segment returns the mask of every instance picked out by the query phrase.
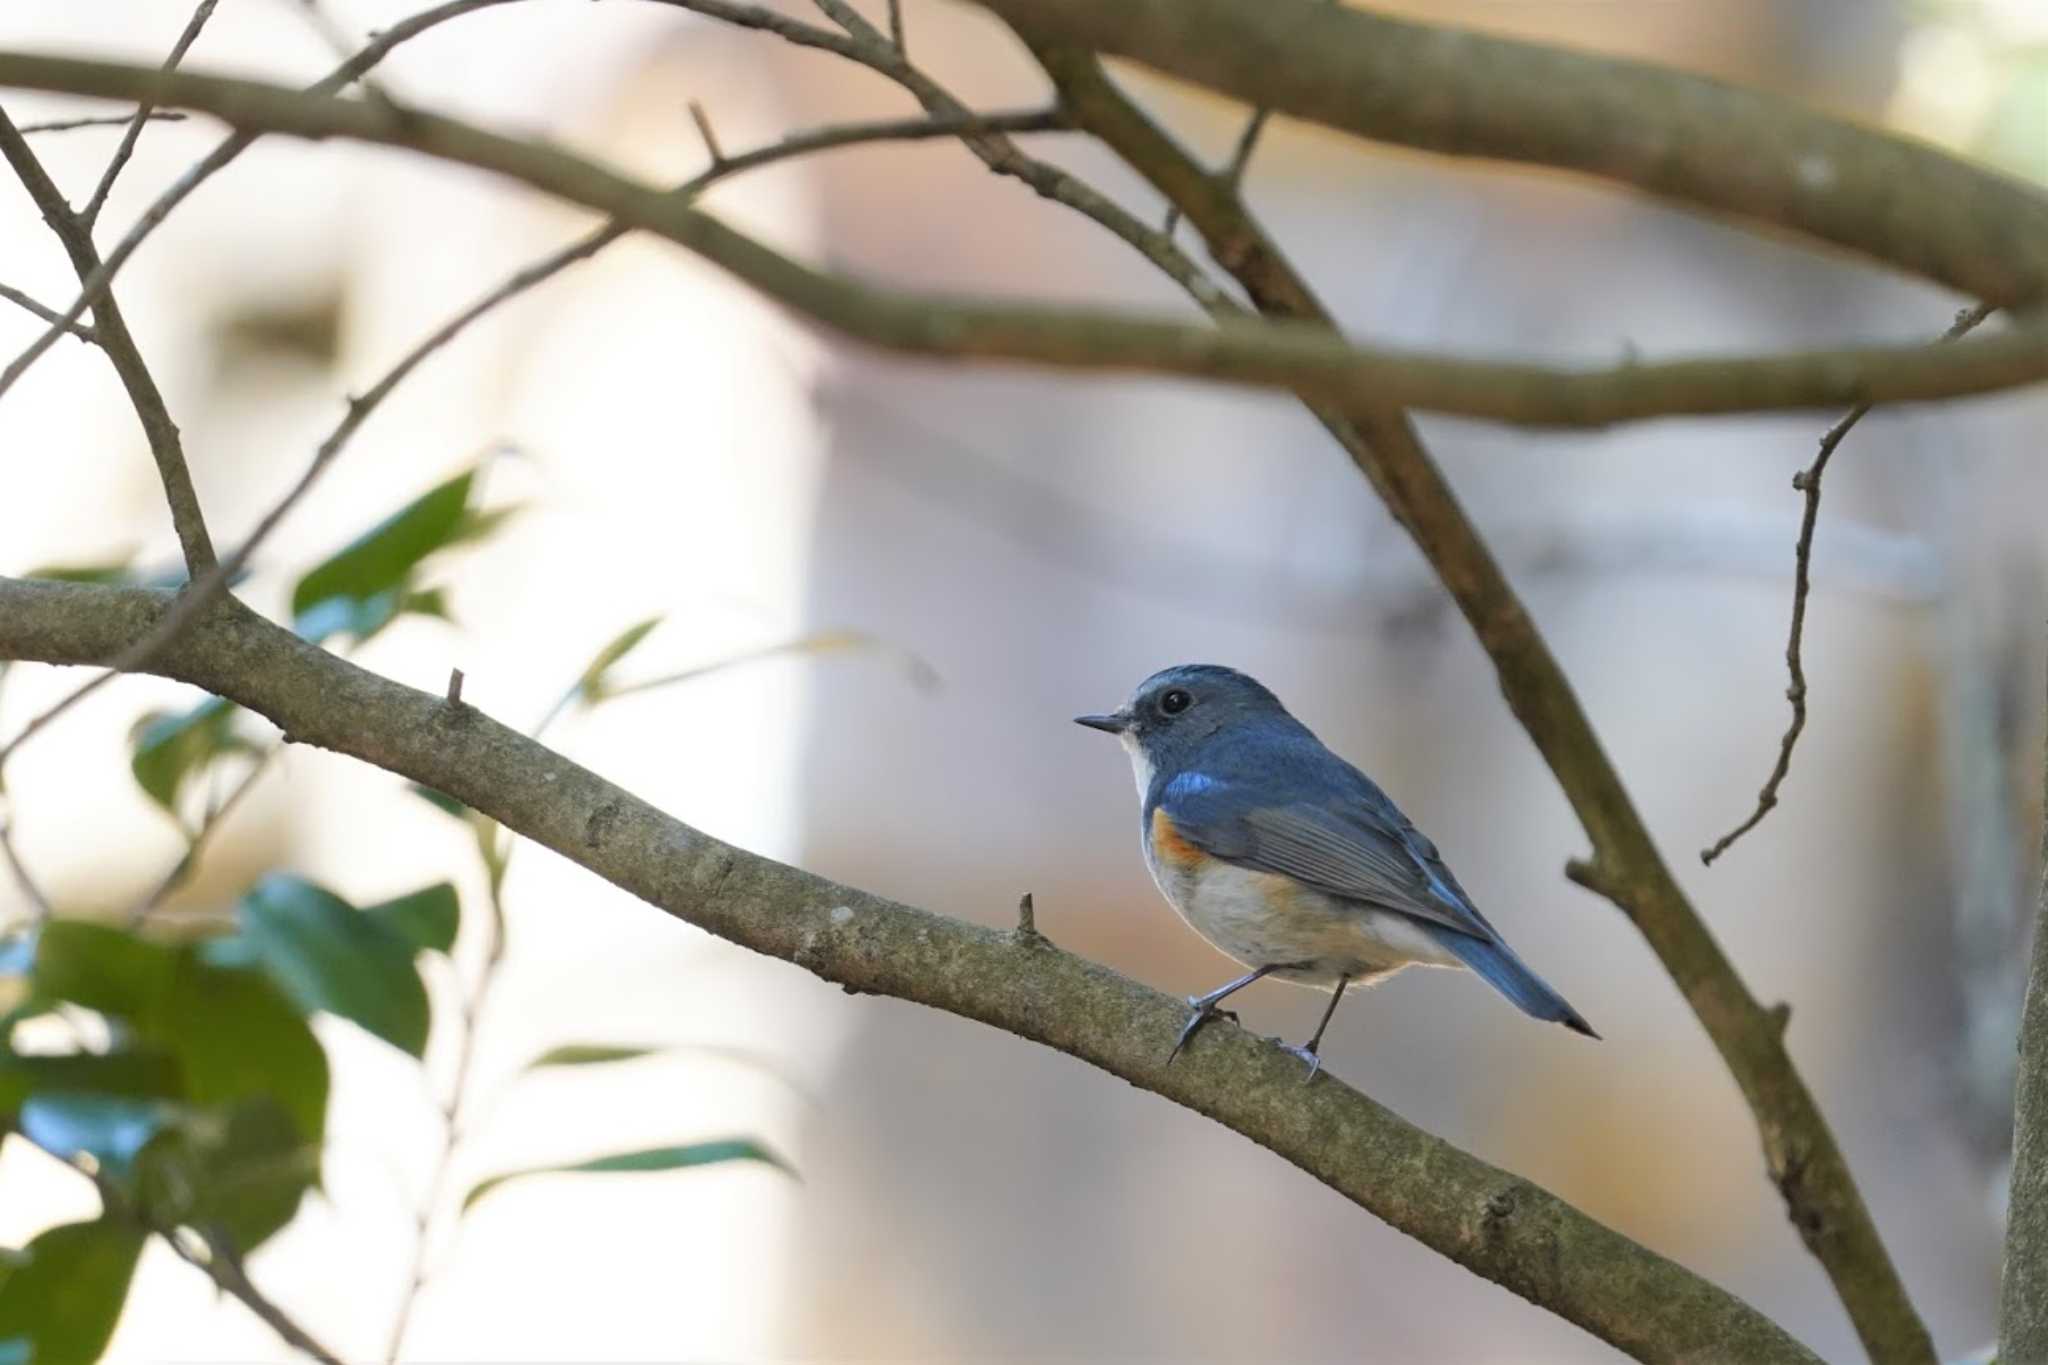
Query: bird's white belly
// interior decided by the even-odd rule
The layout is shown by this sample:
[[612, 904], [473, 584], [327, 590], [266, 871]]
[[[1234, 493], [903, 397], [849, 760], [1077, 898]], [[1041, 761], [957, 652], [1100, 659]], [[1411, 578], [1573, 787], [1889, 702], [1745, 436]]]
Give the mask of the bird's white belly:
[[1331, 897], [1281, 876], [1210, 860], [1198, 869], [1181, 870], [1147, 857], [1161, 892], [1192, 927], [1221, 951], [1249, 968], [1288, 963], [1292, 969], [1272, 974], [1304, 985], [1329, 986], [1342, 977], [1363, 985], [1412, 965], [1457, 967], [1464, 965], [1410, 917]]

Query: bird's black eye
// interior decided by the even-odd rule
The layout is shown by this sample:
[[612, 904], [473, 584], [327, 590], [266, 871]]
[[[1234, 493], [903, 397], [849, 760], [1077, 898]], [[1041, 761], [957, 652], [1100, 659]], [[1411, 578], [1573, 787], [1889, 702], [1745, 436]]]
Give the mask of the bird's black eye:
[[1193, 699], [1187, 691], [1180, 689], [1172, 689], [1163, 694], [1159, 703], [1161, 711], [1168, 715], [1175, 715], [1187, 709]]

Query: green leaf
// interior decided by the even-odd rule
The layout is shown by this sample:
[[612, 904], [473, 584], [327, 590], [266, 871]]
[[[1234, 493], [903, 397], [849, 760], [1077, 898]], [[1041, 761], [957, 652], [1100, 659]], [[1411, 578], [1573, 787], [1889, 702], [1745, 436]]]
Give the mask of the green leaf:
[[185, 713], [151, 712], [138, 721], [131, 735], [135, 748], [131, 766], [136, 780], [157, 804], [176, 817], [178, 795], [188, 780], [201, 773], [217, 758], [234, 752], [254, 752], [257, 746], [235, 729], [239, 707], [221, 698], [211, 697]]
[[201, 1106], [227, 1106], [251, 1097], [268, 1096], [290, 1115], [302, 1140], [318, 1144], [324, 1131], [329, 1075], [325, 1053], [294, 1005], [263, 972], [210, 966], [193, 954], [183, 955], [170, 988], [143, 1029], [148, 1039], [174, 1054], [181, 1066], [187, 1100]]
[[663, 1049], [652, 1047], [593, 1044], [564, 1044], [551, 1049], [524, 1065], [522, 1073], [548, 1067], [577, 1066], [610, 1063], [638, 1059], [657, 1054]]
[[13, 1114], [30, 1096], [50, 1092], [72, 1092], [146, 1100], [168, 1100], [182, 1096], [182, 1075], [175, 1057], [162, 1048], [145, 1046], [106, 1053], [18, 1054], [0, 1051], [0, 1118]]
[[487, 534], [503, 521], [510, 509], [482, 513], [468, 506], [478, 472], [474, 467], [428, 491], [305, 574], [295, 586], [291, 602], [295, 631], [315, 643], [342, 632], [364, 640], [408, 610], [446, 617], [446, 603], [438, 592], [415, 590], [411, 580], [418, 566], [433, 553]]
[[127, 559], [117, 562], [96, 565], [64, 566], [50, 565], [30, 570], [26, 577], [32, 579], [98, 585], [128, 585], [137, 581]]
[[452, 883], [442, 882], [398, 898], [365, 907], [361, 913], [383, 924], [419, 951], [449, 952], [459, 931], [460, 905], [457, 893]]
[[53, 1092], [32, 1094], [20, 1106], [17, 1123], [18, 1131], [35, 1145], [67, 1161], [80, 1154], [89, 1155], [105, 1174], [124, 1181], [132, 1172], [136, 1157], [159, 1132], [177, 1119], [177, 1108], [165, 1101], [137, 1099], [114, 1095]]
[[607, 687], [607, 675], [613, 666], [639, 645], [665, 619], [660, 614], [628, 627], [597, 653], [577, 681], [576, 687], [587, 699], [594, 702], [603, 696]]
[[461, 1211], [466, 1212], [490, 1192], [508, 1182], [538, 1175], [664, 1171], [743, 1160], [760, 1161], [793, 1176], [795, 1170], [774, 1152], [749, 1138], [731, 1138], [687, 1145], [657, 1148], [624, 1153], [574, 1164], [521, 1169], [491, 1177], [475, 1185], [465, 1197]]
[[423, 1054], [430, 1023], [428, 997], [413, 961], [414, 946], [393, 927], [352, 907], [332, 893], [294, 876], [275, 874], [264, 879], [238, 903], [242, 931], [286, 994], [305, 1011], [322, 1010], [352, 1021], [416, 1058]]
[[58, 919], [45, 923], [40, 932], [34, 971], [35, 993], [132, 1020], [141, 1020], [153, 1014], [171, 988], [178, 971], [178, 954], [172, 949], [146, 941], [116, 928], [82, 921]]
[[271, 1098], [253, 1097], [223, 1110], [189, 1111], [141, 1151], [137, 1164], [138, 1199], [157, 1225], [182, 1223], [225, 1230], [236, 1249], [251, 1250], [290, 1222], [318, 1174], [318, 1148], [304, 1141], [291, 1117]]
[[407, 789], [414, 795], [454, 818], [465, 819], [470, 815], [470, 808], [462, 802], [435, 789], [416, 783], [409, 783]]
[[140, 1228], [105, 1220], [62, 1225], [45, 1230], [27, 1245], [28, 1259], [0, 1281], [0, 1343], [28, 1342], [29, 1358], [41, 1365], [83, 1365], [100, 1357], [119, 1318], [146, 1234]]

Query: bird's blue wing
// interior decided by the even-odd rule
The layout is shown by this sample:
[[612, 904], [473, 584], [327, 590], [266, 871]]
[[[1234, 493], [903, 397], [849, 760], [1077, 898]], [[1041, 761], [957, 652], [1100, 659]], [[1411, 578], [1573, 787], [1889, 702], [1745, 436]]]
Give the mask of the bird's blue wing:
[[1285, 801], [1254, 805], [1228, 781], [1185, 772], [1164, 785], [1158, 803], [1181, 836], [1213, 856], [1251, 869], [1282, 874], [1336, 897], [1406, 914], [1480, 939], [1493, 940], [1498, 937], [1458, 884], [1433, 846], [1379, 790], [1358, 774], [1362, 788], [1339, 801]]

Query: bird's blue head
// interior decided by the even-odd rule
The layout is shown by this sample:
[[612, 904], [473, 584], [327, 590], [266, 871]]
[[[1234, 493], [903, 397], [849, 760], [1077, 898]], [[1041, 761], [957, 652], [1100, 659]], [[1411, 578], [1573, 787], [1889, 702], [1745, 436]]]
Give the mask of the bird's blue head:
[[1279, 723], [1291, 731], [1301, 728], [1270, 689], [1245, 674], [1219, 665], [1185, 664], [1161, 670], [1142, 682], [1121, 709], [1111, 713], [1075, 717], [1076, 723], [1118, 736], [1131, 756], [1141, 798], [1149, 788], [1154, 773], [1174, 774], [1195, 766], [1202, 745], [1216, 735], [1259, 724]]

